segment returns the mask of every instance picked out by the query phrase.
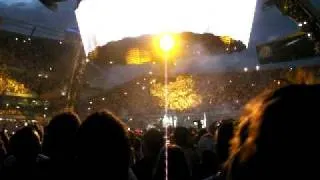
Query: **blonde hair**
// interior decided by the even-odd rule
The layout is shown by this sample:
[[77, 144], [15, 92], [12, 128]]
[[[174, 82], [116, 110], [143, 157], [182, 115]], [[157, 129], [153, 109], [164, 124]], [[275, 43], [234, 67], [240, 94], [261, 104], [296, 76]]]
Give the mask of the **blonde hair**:
[[[230, 142], [230, 154], [229, 158], [226, 163], [226, 165], [230, 165], [236, 155], [239, 155], [240, 161], [245, 161], [255, 154], [256, 150], [256, 140], [259, 135], [260, 125], [261, 127], [263, 113], [266, 108], [273, 101], [268, 102], [271, 96], [273, 91], [267, 90], [262, 93], [248, 102], [245, 106], [239, 120], [239, 124], [235, 129], [234, 136]], [[243, 135], [244, 131], [247, 131], [247, 137], [244, 138]]]

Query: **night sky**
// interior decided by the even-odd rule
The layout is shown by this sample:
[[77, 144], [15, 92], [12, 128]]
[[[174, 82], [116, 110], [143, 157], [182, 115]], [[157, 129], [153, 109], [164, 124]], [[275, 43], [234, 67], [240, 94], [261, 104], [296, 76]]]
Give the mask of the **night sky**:
[[[208, 73], [214, 71], [223, 71], [231, 68], [242, 70], [245, 67], [253, 68], [258, 64], [255, 47], [258, 44], [275, 39], [279, 37], [288, 35], [297, 31], [297, 25], [287, 17], [282, 15], [275, 7], [264, 11], [261, 8], [261, 1], [259, 0], [256, 11], [248, 50], [237, 54], [217, 56], [209, 56], [199, 57], [201, 61], [196, 59], [190, 60], [177, 68], [175, 72]], [[59, 8], [57, 12], [53, 12], [47, 9], [36, 0], [0, 0], [0, 16], [21, 20], [31, 23], [55, 29], [62, 32], [69, 28], [73, 28], [77, 27], [76, 19], [73, 11], [74, 3], [71, 1], [60, 3]], [[116, 84], [120, 82], [127, 81], [139, 74], [142, 74], [149, 71], [147, 66], [139, 68], [143, 70], [137, 71], [137, 67], [115, 67], [109, 71], [109, 73], [104, 72], [102, 67], [94, 67], [95, 69], [99, 69], [104, 77], [102, 82], [109, 84]], [[5, 26], [0, 24], [0, 28], [23, 33], [29, 33], [30, 29], [19, 29]], [[313, 60], [297, 62], [293, 64], [302, 64], [317, 63]], [[290, 63], [284, 63], [283, 66], [289, 66], [292, 62]], [[43, 36], [43, 34], [34, 34], [37, 36]], [[273, 66], [271, 65], [263, 67], [266, 68]]]

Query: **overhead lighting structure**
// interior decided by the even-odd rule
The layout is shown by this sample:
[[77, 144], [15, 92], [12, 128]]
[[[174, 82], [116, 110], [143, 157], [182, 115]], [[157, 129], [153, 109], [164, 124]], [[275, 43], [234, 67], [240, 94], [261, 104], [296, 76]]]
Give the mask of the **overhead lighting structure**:
[[196, 0], [191, 0], [187, 1], [183, 0], [157, 0], [153, 1], [147, 0], [138, 0], [134, 1], [130, 0], [89, 0], [81, 2], [76, 10], [76, 15], [80, 31], [86, 54], [94, 50], [97, 46], [101, 46], [113, 41], [117, 41], [127, 37], [136, 37], [149, 34], [156, 35], [168, 32], [171, 33], [192, 32], [201, 34], [204, 33], [210, 33], [219, 36], [228, 36], [236, 40], [240, 40], [247, 45], [249, 41], [254, 14], [257, 0], [236, 1], [234, 0], [204, 0], [200, 2]]

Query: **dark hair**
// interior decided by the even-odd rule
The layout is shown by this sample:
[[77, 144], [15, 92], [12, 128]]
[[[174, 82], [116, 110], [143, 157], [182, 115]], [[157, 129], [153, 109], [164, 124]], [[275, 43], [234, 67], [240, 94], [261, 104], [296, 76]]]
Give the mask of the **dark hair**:
[[[160, 152], [158, 161], [155, 167], [153, 178], [153, 180], [166, 180], [165, 176], [167, 175], [168, 176], [168, 180], [189, 180], [191, 177], [186, 158], [184, 153], [180, 147], [175, 145], [168, 145], [167, 148], [162, 148], [161, 152]], [[166, 168], [166, 159], [168, 164], [167, 169]], [[167, 158], [166, 155], [166, 149], [167, 151]], [[168, 174], [165, 173], [167, 172]]]
[[44, 138], [43, 149], [44, 149], [44, 153], [53, 158], [65, 158], [69, 156], [74, 153], [75, 149], [74, 145], [75, 139], [76, 134], [80, 125], [80, 121], [78, 117], [75, 113], [71, 112], [64, 112], [53, 117], [52, 119], [46, 128], [46, 134]]
[[34, 161], [36, 160], [36, 158], [41, 151], [40, 139], [38, 133], [31, 127], [24, 127], [16, 132], [11, 138], [9, 142], [9, 147], [10, 153], [16, 157], [18, 159]]
[[144, 134], [143, 141], [144, 149], [146, 154], [148, 154], [152, 156], [157, 156], [160, 151], [163, 145], [164, 145], [164, 141], [163, 134], [159, 131], [156, 129], [150, 129]]
[[189, 143], [190, 133], [187, 128], [183, 127], [177, 127], [174, 132], [174, 137], [175, 143], [179, 146], [183, 148], [188, 147]]
[[230, 144], [230, 140], [231, 140], [233, 136], [234, 126], [234, 120], [230, 119], [228, 119], [222, 121], [218, 129], [217, 130], [217, 140], [216, 149], [219, 159], [220, 164], [224, 163], [228, 158], [229, 154]]
[[130, 152], [129, 141], [126, 127], [120, 120], [110, 113], [105, 111], [103, 111], [94, 113], [87, 118], [80, 127], [77, 137], [77, 152], [79, 163], [80, 169], [83, 171], [79, 174], [88, 173], [91, 177], [94, 176], [101, 178], [100, 176], [105, 177], [117, 177], [117, 179], [128, 179], [128, 172], [130, 156]]

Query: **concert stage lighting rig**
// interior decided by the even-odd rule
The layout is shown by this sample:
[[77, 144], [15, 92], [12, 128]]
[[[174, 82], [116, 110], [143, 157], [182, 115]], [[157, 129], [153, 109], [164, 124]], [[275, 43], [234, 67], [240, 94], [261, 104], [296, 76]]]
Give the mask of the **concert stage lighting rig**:
[[296, 22], [300, 29], [300, 31], [307, 33], [307, 34], [311, 39], [311, 37], [318, 41], [320, 41], [320, 12], [314, 4], [312, 4], [311, 0], [266, 0], [264, 4], [264, 8], [275, 6], [283, 13], [283, 15], [289, 16], [291, 18]]
[[299, 27], [299, 31], [284, 37], [279, 38], [275, 40], [263, 44], [257, 45], [257, 52], [260, 64], [264, 64], [277, 63], [281, 62], [292, 61], [311, 58], [320, 55], [320, 14], [319, 7], [312, 3], [312, 0], [266, 0], [263, 5], [263, 10], [274, 6], [278, 8], [282, 14], [289, 17], [296, 22], [298, 27]]

